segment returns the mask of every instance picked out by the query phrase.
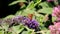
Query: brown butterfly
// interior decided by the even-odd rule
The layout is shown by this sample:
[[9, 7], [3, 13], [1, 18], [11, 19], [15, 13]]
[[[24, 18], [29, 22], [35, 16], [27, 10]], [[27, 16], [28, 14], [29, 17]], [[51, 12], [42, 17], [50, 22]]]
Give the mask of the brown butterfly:
[[19, 5], [22, 6], [24, 5], [24, 2], [20, 2]]
[[28, 14], [28, 18], [31, 20], [32, 20], [33, 14]]

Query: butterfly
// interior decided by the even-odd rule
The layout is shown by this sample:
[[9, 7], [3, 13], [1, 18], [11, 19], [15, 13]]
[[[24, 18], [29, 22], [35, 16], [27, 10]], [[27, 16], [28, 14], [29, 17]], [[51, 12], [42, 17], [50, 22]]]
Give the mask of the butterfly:
[[24, 2], [20, 2], [19, 5], [22, 6], [24, 5]]
[[33, 14], [28, 14], [28, 18], [31, 20], [32, 20]]

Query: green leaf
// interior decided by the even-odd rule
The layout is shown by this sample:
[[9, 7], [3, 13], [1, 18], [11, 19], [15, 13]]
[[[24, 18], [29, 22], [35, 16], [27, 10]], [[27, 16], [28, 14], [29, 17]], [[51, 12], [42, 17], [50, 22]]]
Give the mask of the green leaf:
[[14, 1], [7, 6], [9, 6], [14, 5], [20, 2], [26, 2], [26, 0], [16, 0], [18, 1]]
[[33, 14], [35, 11], [35, 9], [30, 9], [32, 10], [24, 10], [22, 14], [20, 15], [27, 16], [29, 14]]
[[15, 33], [16, 32], [18, 34], [24, 29], [24, 27], [21, 23], [20, 25], [14, 26], [12, 27], [13, 31], [11, 32]]
[[56, 19], [57, 18], [52, 16], [52, 21], [53, 23]]
[[47, 30], [46, 34], [50, 34], [50, 30]]
[[32, 0], [27, 7], [26, 10], [33, 9], [34, 7], [34, 2]]
[[28, 34], [32, 34], [32, 31], [28, 31]]
[[5, 19], [16, 17], [13, 15], [9, 15], [4, 18]]
[[48, 14], [52, 14], [52, 8], [44, 8], [40, 10], [38, 10], [38, 12]]
[[39, 23], [43, 22], [43, 20], [44, 16], [40, 14], [39, 15], [36, 11], [35, 13], [36, 19]]
[[46, 8], [50, 6], [46, 3], [48, 2], [43, 2], [38, 5], [43, 6], [41, 7]]
[[33, 14], [35, 11], [35, 9], [30, 9], [32, 10], [24, 10], [25, 12], [29, 14]]
[[22, 34], [28, 34], [28, 31], [23, 31]]
[[29, 10], [27, 9], [32, 9], [38, 4], [42, 1], [40, 0], [36, 0], [37, 2], [36, 1], [35, 5], [33, 1], [30, 2], [26, 9]]
[[7, 6], [9, 6], [14, 5], [20, 2], [21, 1], [15, 1], [11, 3]]
[[3, 23], [1, 26], [3, 27], [1, 28], [6, 30], [4, 31], [8, 31], [8, 29], [9, 25], [7, 23]]
[[31, 29], [26, 26], [24, 27], [28, 30], [26, 31], [34, 31], [34, 29]]
[[0, 30], [1, 32], [2, 28], [0, 25]]
[[17, 11], [15, 15], [21, 15], [22, 13], [22, 11], [18, 10], [20, 11]]
[[25, 3], [22, 7], [21, 5], [21, 9], [25, 8], [26, 7]]
[[23, 31], [22, 34], [32, 34], [32, 31]]
[[37, 3], [38, 2], [41, 0], [32, 0]]
[[36, 0], [37, 2], [33, 5], [35, 6], [41, 2], [41, 0]]
[[8, 32], [8, 34], [12, 34], [12, 32]]
[[43, 16], [37, 17], [36, 15], [36, 19], [39, 23], [43, 22]]
[[40, 33], [45, 34], [50, 34], [50, 31], [48, 30], [41, 30], [42, 31], [36, 33]]
[[0, 31], [0, 34], [4, 34], [4, 31]]

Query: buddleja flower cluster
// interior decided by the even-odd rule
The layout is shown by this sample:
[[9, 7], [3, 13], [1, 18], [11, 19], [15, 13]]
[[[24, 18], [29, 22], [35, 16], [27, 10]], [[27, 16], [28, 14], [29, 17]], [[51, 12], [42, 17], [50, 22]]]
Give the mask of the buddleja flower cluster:
[[47, 0], [47, 2], [57, 2], [59, 0]]
[[54, 22], [54, 25], [50, 25], [49, 27], [50, 31], [50, 34], [60, 34], [60, 22]]
[[52, 14], [52, 16], [58, 17], [57, 18], [58, 22], [60, 19], [60, 5], [56, 6], [58, 7], [54, 7]]
[[51, 34], [60, 34], [60, 5], [56, 6], [58, 7], [54, 7], [52, 14], [52, 16], [57, 17], [56, 20], [58, 21], [54, 22], [54, 25], [50, 25], [49, 27]]
[[47, 0], [47, 2], [51, 2], [55, 0]]
[[4, 22], [8, 23], [10, 26], [14, 24], [20, 24], [21, 23], [26, 26], [32, 29], [37, 29], [39, 25], [37, 21], [32, 19], [31, 21], [29, 18], [22, 16], [16, 16], [16, 17], [9, 19], [5, 19]]

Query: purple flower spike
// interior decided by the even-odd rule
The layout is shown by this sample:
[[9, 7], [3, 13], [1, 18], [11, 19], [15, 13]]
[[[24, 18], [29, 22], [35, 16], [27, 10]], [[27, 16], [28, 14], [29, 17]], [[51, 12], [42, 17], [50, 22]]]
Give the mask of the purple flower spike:
[[18, 23], [22, 22], [23, 18], [23, 16], [15, 16], [17, 17], [13, 18], [13, 21], [17, 23]]
[[22, 24], [27, 26], [28, 27], [32, 29], [34, 29], [38, 28], [39, 25], [37, 21], [32, 19], [31, 21], [29, 18], [22, 16], [17, 16], [13, 18], [12, 19], [13, 23], [10, 25], [15, 24], [13, 25], [18, 24], [22, 23]]
[[22, 21], [22, 22], [24, 25], [28, 25], [30, 21], [30, 19], [26, 18], [25, 17]]
[[28, 23], [28, 27], [34, 29], [38, 28], [39, 25], [37, 21], [36, 20], [32, 20]]

